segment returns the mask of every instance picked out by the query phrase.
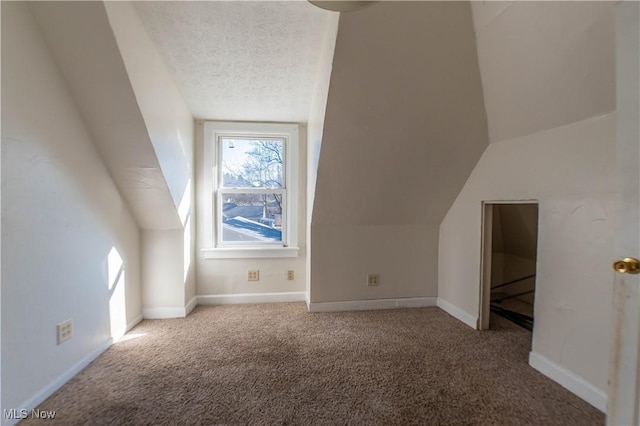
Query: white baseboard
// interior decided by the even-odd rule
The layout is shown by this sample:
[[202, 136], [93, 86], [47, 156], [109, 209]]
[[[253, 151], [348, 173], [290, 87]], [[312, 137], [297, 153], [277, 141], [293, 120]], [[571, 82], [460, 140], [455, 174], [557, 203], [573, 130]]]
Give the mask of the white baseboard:
[[197, 296], [195, 296], [186, 304], [185, 311], [185, 316], [189, 315], [193, 309], [194, 309], [197, 304]]
[[436, 306], [436, 297], [420, 297], [416, 298], [379, 299], [347, 301], [327, 302], [310, 302], [307, 309], [311, 312], [333, 312], [344, 311], [367, 310], [389, 309], [406, 308], [427, 307]]
[[305, 292], [283, 292], [281, 293], [263, 293], [241, 294], [200, 295], [195, 296], [188, 302], [185, 308], [173, 307], [169, 308], [163, 307], [143, 309], [143, 317], [146, 319], [157, 319], [184, 318], [198, 305], [235, 304], [250, 304], [267, 303], [296, 302], [305, 300]]
[[[92, 352], [73, 366], [73, 367], [43, 388], [39, 391], [31, 398], [19, 406], [14, 408], [27, 410], [29, 412], [34, 409], [81, 371], [94, 360], [110, 347], [113, 342], [112, 339], [108, 339]], [[2, 418], [2, 425], [15, 425], [22, 419], [6, 419]]]
[[606, 412], [607, 397], [606, 392], [589, 383], [579, 376], [553, 362], [544, 356], [532, 351], [529, 356], [529, 365], [551, 379], [575, 394], [601, 411]]
[[472, 328], [477, 329], [477, 325], [478, 319], [443, 299], [438, 296], [437, 302], [437, 306], [455, 318], [459, 320]]
[[136, 317], [131, 321], [127, 324], [125, 334], [135, 327], [138, 324], [143, 320], [143, 316], [141, 313], [140, 315]]
[[161, 319], [178, 318], [182, 318], [186, 317], [186, 309], [183, 307], [160, 307], [156, 308], [143, 308], [143, 319]]
[[136, 317], [131, 321], [127, 323], [126, 328], [123, 334], [119, 336], [113, 337], [112, 335], [112, 344], [115, 343], [119, 342], [125, 339], [126, 339], [126, 334], [132, 329], [139, 323], [143, 320], [143, 316], [141, 313], [140, 315]]
[[305, 292], [283, 292], [281, 293], [261, 293], [239, 294], [228, 294], [206, 295], [201, 295], [197, 296], [197, 305], [203, 305], [232, 304], [248, 304], [271, 303], [294, 302], [305, 301]]

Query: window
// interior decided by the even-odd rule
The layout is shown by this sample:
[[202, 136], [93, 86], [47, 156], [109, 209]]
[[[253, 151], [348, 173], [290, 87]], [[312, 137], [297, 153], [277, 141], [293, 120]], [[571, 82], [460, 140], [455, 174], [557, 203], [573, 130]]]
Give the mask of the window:
[[212, 207], [206, 217], [208, 243], [205, 252], [206, 257], [297, 257], [297, 184], [298, 126], [291, 124], [206, 122], [204, 128], [205, 185], [207, 189], [207, 205]]

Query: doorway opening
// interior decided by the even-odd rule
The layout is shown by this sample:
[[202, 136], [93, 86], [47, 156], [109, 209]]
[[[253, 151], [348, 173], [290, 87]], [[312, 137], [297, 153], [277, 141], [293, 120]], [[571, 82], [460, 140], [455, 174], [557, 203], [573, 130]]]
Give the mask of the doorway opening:
[[480, 291], [481, 300], [479, 329], [483, 330], [491, 328], [491, 318], [497, 316], [505, 318], [531, 331], [534, 324], [534, 310], [537, 263], [538, 225], [538, 203], [535, 201], [483, 202], [482, 257], [482, 269]]

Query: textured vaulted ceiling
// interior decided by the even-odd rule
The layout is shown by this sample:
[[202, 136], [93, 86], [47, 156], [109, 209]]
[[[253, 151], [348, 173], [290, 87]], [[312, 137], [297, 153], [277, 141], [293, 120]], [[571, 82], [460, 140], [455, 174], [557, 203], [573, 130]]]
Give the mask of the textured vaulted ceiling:
[[136, 2], [137, 11], [174, 77], [181, 93], [195, 118], [206, 119], [306, 122], [318, 67], [318, 61], [328, 17], [330, 13], [317, 8], [304, 1], [269, 2]]

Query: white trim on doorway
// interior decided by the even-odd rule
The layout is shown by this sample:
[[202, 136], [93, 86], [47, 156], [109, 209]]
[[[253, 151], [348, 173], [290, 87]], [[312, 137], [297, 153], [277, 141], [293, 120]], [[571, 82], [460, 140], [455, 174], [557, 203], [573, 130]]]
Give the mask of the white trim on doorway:
[[437, 306], [455, 318], [472, 328], [477, 329], [478, 322], [478, 318], [455, 306], [449, 302], [439, 297], [437, 299]]

